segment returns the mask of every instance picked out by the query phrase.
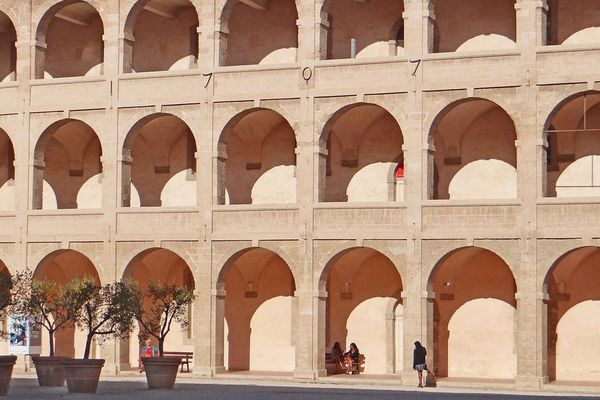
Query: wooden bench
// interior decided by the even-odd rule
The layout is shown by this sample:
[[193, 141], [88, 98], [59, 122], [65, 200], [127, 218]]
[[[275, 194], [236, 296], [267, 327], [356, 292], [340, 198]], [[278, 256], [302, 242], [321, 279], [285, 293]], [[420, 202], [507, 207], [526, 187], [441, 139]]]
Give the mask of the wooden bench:
[[[182, 356], [181, 367], [180, 373], [181, 372], [190, 372], [190, 363], [193, 358], [193, 352], [189, 352], [169, 351], [164, 351], [164, 356]], [[184, 366], [185, 364], [187, 370], [185, 371], [184, 370]]]
[[[328, 374], [330, 374], [329, 370], [333, 370], [332, 374], [339, 374], [339, 367], [337, 363], [333, 362], [333, 357], [331, 352], [325, 352], [325, 364]], [[358, 363], [353, 363], [353, 374], [358, 374], [365, 371], [364, 370], [365, 358], [364, 354], [359, 354], [359, 359]]]

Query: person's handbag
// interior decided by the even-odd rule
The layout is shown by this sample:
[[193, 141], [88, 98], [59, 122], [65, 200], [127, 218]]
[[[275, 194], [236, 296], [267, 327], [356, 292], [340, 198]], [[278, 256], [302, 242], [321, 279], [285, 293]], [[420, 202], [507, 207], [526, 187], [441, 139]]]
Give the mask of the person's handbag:
[[432, 372], [428, 371], [426, 373], [425, 382], [425, 386], [428, 387], [436, 387], [437, 385], [435, 376]]

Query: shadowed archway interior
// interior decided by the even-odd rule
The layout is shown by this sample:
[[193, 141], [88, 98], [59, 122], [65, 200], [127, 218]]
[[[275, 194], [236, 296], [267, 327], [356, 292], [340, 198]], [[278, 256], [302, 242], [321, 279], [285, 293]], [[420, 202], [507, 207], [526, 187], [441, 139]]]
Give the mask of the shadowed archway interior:
[[[497, 301], [508, 305], [514, 310], [516, 306], [516, 283], [510, 268], [498, 255], [489, 250], [477, 247], [467, 247], [450, 252], [438, 262], [430, 276], [428, 287], [436, 296], [431, 301], [429, 309], [433, 321], [431, 335], [432, 342], [427, 345], [433, 349], [429, 356], [436, 374], [441, 377], [452, 376], [456, 377], [499, 378], [513, 379], [516, 374], [516, 355], [514, 347], [514, 317], [509, 308], [508, 319], [497, 320], [494, 326], [484, 322], [489, 315], [505, 314], [504, 308]], [[474, 342], [477, 337], [493, 337], [499, 332], [503, 333], [494, 340]], [[462, 318], [457, 314], [463, 306], [468, 312], [468, 318]], [[455, 315], [459, 318], [454, 320]]]

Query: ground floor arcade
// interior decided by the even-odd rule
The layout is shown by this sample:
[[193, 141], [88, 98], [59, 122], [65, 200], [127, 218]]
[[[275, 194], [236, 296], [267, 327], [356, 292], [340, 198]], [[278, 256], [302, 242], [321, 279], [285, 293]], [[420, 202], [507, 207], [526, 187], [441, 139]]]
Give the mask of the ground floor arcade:
[[[354, 341], [365, 356], [364, 376], [387, 376], [412, 382], [412, 343], [418, 339], [428, 347], [428, 363], [439, 377], [453, 379], [487, 379], [538, 387], [549, 381], [597, 381], [600, 374], [600, 344], [597, 314], [600, 308], [599, 246], [572, 240], [538, 240], [536, 264], [528, 264], [518, 240], [487, 240], [465, 244], [464, 240], [421, 240], [419, 264], [415, 264], [415, 249], [409, 241], [397, 240], [316, 240], [309, 247], [305, 241], [213, 242], [208, 252], [197, 242], [170, 242], [148, 247], [143, 242], [118, 244], [116, 258], [99, 243], [71, 243], [67, 249], [29, 244], [28, 259], [36, 277], [61, 283], [78, 276], [90, 275], [100, 282], [130, 278], [144, 284], [151, 280], [173, 281], [193, 289], [197, 298], [188, 312], [192, 322], [188, 328], [175, 330], [167, 339], [166, 349], [194, 352], [193, 374], [202, 375], [241, 373], [283, 375], [300, 379], [315, 379], [326, 375], [325, 354], [337, 340], [346, 348]], [[129, 338], [95, 347], [95, 355], [106, 358], [108, 366], [118, 372], [137, 369], [139, 340], [135, 328]], [[56, 335], [57, 354], [79, 357], [84, 337], [71, 326]], [[1, 270], [8, 274], [15, 269], [7, 246]], [[0, 352], [6, 351], [6, 343], [0, 343]]]

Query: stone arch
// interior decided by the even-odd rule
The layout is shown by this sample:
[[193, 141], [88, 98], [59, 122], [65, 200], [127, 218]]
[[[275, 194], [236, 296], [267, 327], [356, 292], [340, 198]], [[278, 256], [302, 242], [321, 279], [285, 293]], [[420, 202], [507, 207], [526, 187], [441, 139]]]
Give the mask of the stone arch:
[[222, 290], [228, 270], [231, 266], [231, 262], [246, 252], [255, 249], [262, 249], [273, 253], [282, 259], [291, 271], [294, 282], [298, 282], [300, 278], [297, 263], [295, 259], [286, 252], [279, 246], [275, 244], [268, 244], [262, 243], [258, 246], [254, 247], [250, 247], [240, 243], [238, 246], [232, 247], [225, 253], [219, 257], [216, 265], [215, 274], [216, 278], [214, 285], [218, 290]]
[[[493, 50], [499, 45], [505, 45], [506, 41], [511, 41], [516, 49], [516, 21], [515, 0], [503, 0], [499, 1], [485, 0], [476, 3], [465, 0], [437, 0], [434, 5], [434, 15], [435, 39], [433, 45], [434, 52], [454, 52], [471, 39], [470, 50], [477, 51]], [[480, 42], [475, 44], [474, 40]]]
[[[327, 45], [327, 49], [322, 49], [324, 58], [331, 59], [340, 59], [356, 57], [366, 58], [371, 57], [388, 57], [403, 53], [403, 48], [400, 53], [396, 41], [396, 36], [398, 25], [404, 11], [404, 1], [380, 0], [373, 2], [346, 2], [338, 0], [328, 0], [323, 2], [320, 9], [323, 23], [327, 28], [322, 32], [323, 37], [320, 42]], [[354, 39], [356, 54], [352, 55], [351, 44]]]
[[[77, 199], [81, 188], [87, 180], [94, 176], [102, 174], [102, 145], [95, 131], [86, 123], [80, 120], [67, 118], [57, 121], [46, 128], [37, 141], [33, 154], [33, 209], [44, 209], [43, 192], [43, 184], [46, 180], [56, 194], [58, 208], [85, 208], [90, 206], [86, 204], [78, 204]], [[101, 197], [102, 189], [101, 183], [96, 189], [96, 193]]]
[[600, 91], [583, 91], [569, 96], [560, 102], [550, 113], [546, 120], [542, 136], [545, 140], [544, 155], [545, 166], [542, 170], [544, 186], [544, 195], [550, 197], [583, 197], [598, 196], [600, 192], [600, 182], [594, 176], [594, 170], [600, 168], [600, 158], [600, 141], [596, 140], [595, 130], [600, 129]]
[[14, 271], [11, 272], [11, 270], [8, 265], [3, 261], [5, 260], [0, 260], [0, 274], [5, 274], [12, 275], [12, 274]]
[[[273, 177], [278, 190], [296, 191], [295, 169], [296, 161], [295, 151], [297, 144], [294, 130], [286, 118], [279, 113], [271, 109], [261, 108], [252, 108], [239, 113], [228, 122], [222, 131], [217, 144], [217, 156], [216, 160], [217, 178], [217, 204], [226, 204], [226, 190], [231, 204], [249, 204], [254, 203], [258, 193], [253, 191], [259, 178], [270, 171], [273, 167], [284, 166], [295, 170], [290, 173], [286, 173]], [[280, 202], [281, 197], [278, 191], [260, 193], [261, 204], [271, 204]], [[295, 203], [294, 195], [290, 200]]]
[[281, 0], [277, 1], [263, 0], [250, 0], [242, 2], [228, 0], [222, 6], [219, 20], [219, 40], [218, 45], [219, 65], [224, 66], [256, 64], [270, 64], [293, 63], [297, 62], [298, 40], [298, 33], [297, 22], [302, 11], [299, 0]]
[[35, 63], [35, 79], [96, 75], [103, 74], [104, 48], [104, 43], [103, 39], [105, 23], [100, 13], [103, 9], [101, 4], [94, 0], [64, 0], [51, 6], [41, 18], [36, 30]]
[[[228, 27], [229, 19], [234, 8], [238, 0], [217, 0], [216, 9], [220, 11], [217, 28], [218, 28], [220, 32], [228, 32]], [[302, 0], [293, 0], [295, 5], [296, 11], [298, 16], [304, 16], [304, 11], [302, 7]], [[260, 9], [262, 3], [266, 3], [269, 1], [261, 0], [248, 0], [248, 3], [256, 4], [255, 5], [256, 8]]]
[[405, 265], [401, 263], [401, 259], [385, 248], [374, 246], [358, 246], [354, 240], [348, 240], [332, 248], [323, 255], [318, 261], [318, 268], [315, 272], [315, 287], [317, 287], [319, 291], [325, 291], [329, 270], [338, 257], [345, 254], [350, 251], [361, 248], [365, 248], [381, 254], [387, 258], [393, 264], [397, 271], [399, 276], [406, 276], [408, 272]]
[[[597, 341], [590, 341], [584, 330], [588, 325], [589, 314], [585, 310], [600, 309], [600, 291], [596, 284], [600, 276], [600, 271], [597, 267], [600, 257], [600, 248], [596, 246], [585, 246], [572, 249], [561, 255], [549, 268], [543, 282], [543, 291], [545, 295], [544, 310], [546, 314], [544, 331], [547, 335], [547, 347], [545, 351], [547, 374], [550, 380], [594, 380], [596, 376], [597, 365], [592, 361], [599, 350]], [[569, 315], [569, 325], [561, 327], [561, 321]], [[573, 351], [574, 346], [585, 351]], [[582, 364], [584, 358], [589, 361]]]
[[0, 127], [0, 210], [13, 210], [15, 207], [15, 152], [13, 142], [7, 133]]
[[[515, 143], [517, 137], [515, 125], [513, 120], [506, 110], [493, 101], [480, 98], [466, 98], [452, 102], [436, 115], [429, 131], [428, 140], [434, 150], [428, 153], [428, 169], [429, 190], [428, 197], [435, 199], [451, 199], [450, 183], [456, 174], [469, 163], [480, 160], [498, 160], [508, 164], [514, 168], [512, 186], [516, 185], [516, 177], [517, 157]], [[479, 185], [464, 189], [467, 197], [481, 199], [499, 195], [515, 198], [516, 187], [507, 187], [502, 190], [486, 190], [485, 182], [480, 181]], [[493, 175], [494, 168], [498, 168], [502, 165], [491, 165]], [[490, 129], [496, 130], [493, 134], [487, 134]], [[486, 140], [482, 140], [481, 136], [485, 135]], [[473, 182], [467, 182], [470, 186]]]
[[[352, 177], [365, 166], [376, 163], [395, 163], [404, 164], [403, 146], [404, 140], [402, 131], [396, 118], [382, 106], [370, 103], [355, 103], [343, 107], [332, 115], [325, 125], [319, 138], [320, 151], [318, 160], [319, 172], [319, 201], [349, 201], [347, 190]], [[382, 180], [382, 185], [387, 183], [386, 170], [382, 170], [382, 174], [374, 179]]]
[[[295, 364], [294, 332], [296, 301], [295, 297], [296, 283], [292, 268], [285, 260], [274, 251], [259, 247], [240, 249], [225, 261], [217, 276], [216, 321], [216, 340], [217, 368], [226, 368], [232, 370], [261, 370], [292, 371]], [[252, 329], [254, 317], [258, 317], [264, 326], [267, 320], [269, 325], [276, 329], [284, 327], [282, 331], [287, 337], [270, 337], [272, 332], [261, 330], [259, 325]], [[267, 314], [260, 312], [263, 306], [268, 308]]]
[[[516, 310], [516, 301], [517, 285], [511, 267], [497, 253], [481, 247], [470, 246], [455, 249], [447, 253], [436, 263], [428, 277], [427, 287], [431, 302], [427, 308], [428, 320], [433, 321], [428, 332], [428, 347], [433, 348], [432, 356], [435, 373], [439, 376], [449, 376], [449, 368], [451, 361], [453, 366], [452, 371], [456, 376], [465, 376], [465, 374], [474, 373], [471, 366], [465, 364], [466, 358], [459, 355], [477, 352], [487, 352], [494, 355], [494, 347], [473, 349], [458, 351], [459, 359], [449, 360], [449, 338], [451, 334], [449, 327], [450, 321], [457, 311], [474, 300], [482, 299], [487, 301], [479, 305], [477, 314], [473, 316], [472, 321], [483, 318], [489, 313], [488, 308], [495, 309], [495, 303], [489, 299], [502, 301]], [[480, 367], [476, 372], [479, 377], [495, 378], [504, 377], [502, 368], [507, 368], [516, 374], [516, 354], [514, 354], [514, 336], [510, 345], [497, 354], [496, 363], [487, 366], [486, 372]], [[481, 328], [480, 334], [485, 334], [485, 327], [477, 325], [469, 329], [458, 329], [459, 332], [473, 332]], [[514, 320], [503, 328], [507, 331], [514, 331]], [[503, 365], [507, 359], [514, 361], [514, 365]]]
[[577, 46], [588, 45], [593, 45], [598, 43], [598, 26], [600, 26], [600, 19], [598, 15], [599, 8], [598, 3], [592, 0], [583, 0], [567, 2], [563, 0], [547, 0], [548, 11], [545, 15], [546, 21], [546, 45], [573, 45]]
[[0, 28], [3, 30], [0, 33], [0, 82], [13, 81], [17, 80], [16, 71], [16, 66], [17, 56], [16, 52], [17, 32], [13, 21], [10, 16], [0, 9]]
[[[33, 279], [51, 281], [59, 286], [63, 286], [67, 284], [73, 279], [87, 277], [92, 278], [99, 286], [101, 283], [100, 277], [95, 265], [87, 256], [80, 252], [68, 249], [58, 249], [48, 254], [41, 259], [34, 270]], [[55, 333], [55, 355], [73, 357], [83, 353], [83, 346], [85, 342], [85, 334], [77, 329], [71, 324], [60, 330]], [[47, 344], [47, 338], [42, 340], [42, 352]], [[46, 334], [42, 332], [42, 337]]]
[[[395, 348], [393, 330], [387, 319], [391, 301], [395, 304], [402, 303], [403, 282], [399, 269], [387, 255], [370, 247], [347, 246], [328, 260], [318, 277], [319, 292], [328, 294], [319, 298], [318, 311], [323, 318], [318, 318], [325, 323], [319, 327], [319, 365], [324, 365], [323, 349], [328, 349], [337, 341], [347, 347], [351, 341], [361, 340], [365, 344], [369, 336], [372, 340], [363, 348], [371, 350], [364, 356], [369, 360], [365, 368], [365, 373], [384, 374], [394, 372], [395, 351], [403, 351]], [[356, 342], [360, 350], [362, 343]]]
[[138, 0], [129, 11], [124, 25], [123, 56], [123, 73], [138, 72], [182, 70], [197, 68], [199, 52], [199, 23], [198, 4], [189, 0], [168, 1], [160, 0]]
[[[121, 203], [123, 207], [140, 206], [159, 206], [184, 205], [179, 202], [175, 204], [163, 204], [163, 200], [176, 198], [178, 191], [193, 195], [185, 205], [196, 206], [196, 194], [193, 188], [196, 177], [196, 163], [197, 141], [189, 125], [176, 115], [167, 113], [155, 113], [144, 117], [135, 123], [129, 131], [123, 143], [122, 152], [122, 184]], [[176, 191], [168, 195], [164, 193], [166, 185], [175, 176], [182, 171], [186, 171], [186, 179], [179, 184], [168, 184], [167, 190]], [[139, 205], [132, 202], [133, 195], [131, 191], [133, 186], [138, 190], [140, 201]]]
[[[136, 282], [142, 291], [147, 290], [148, 282], [159, 282], [184, 286], [191, 290], [195, 290], [196, 284], [193, 272], [189, 264], [181, 255], [174, 251], [163, 247], [152, 247], [143, 250], [134, 256], [129, 262], [123, 271], [122, 280]], [[189, 326], [185, 329], [179, 330], [173, 328], [165, 341], [165, 348], [186, 351], [193, 351], [193, 308], [193, 304], [188, 310]], [[139, 352], [139, 331], [136, 327], [129, 337], [120, 341], [121, 369], [137, 368]]]

